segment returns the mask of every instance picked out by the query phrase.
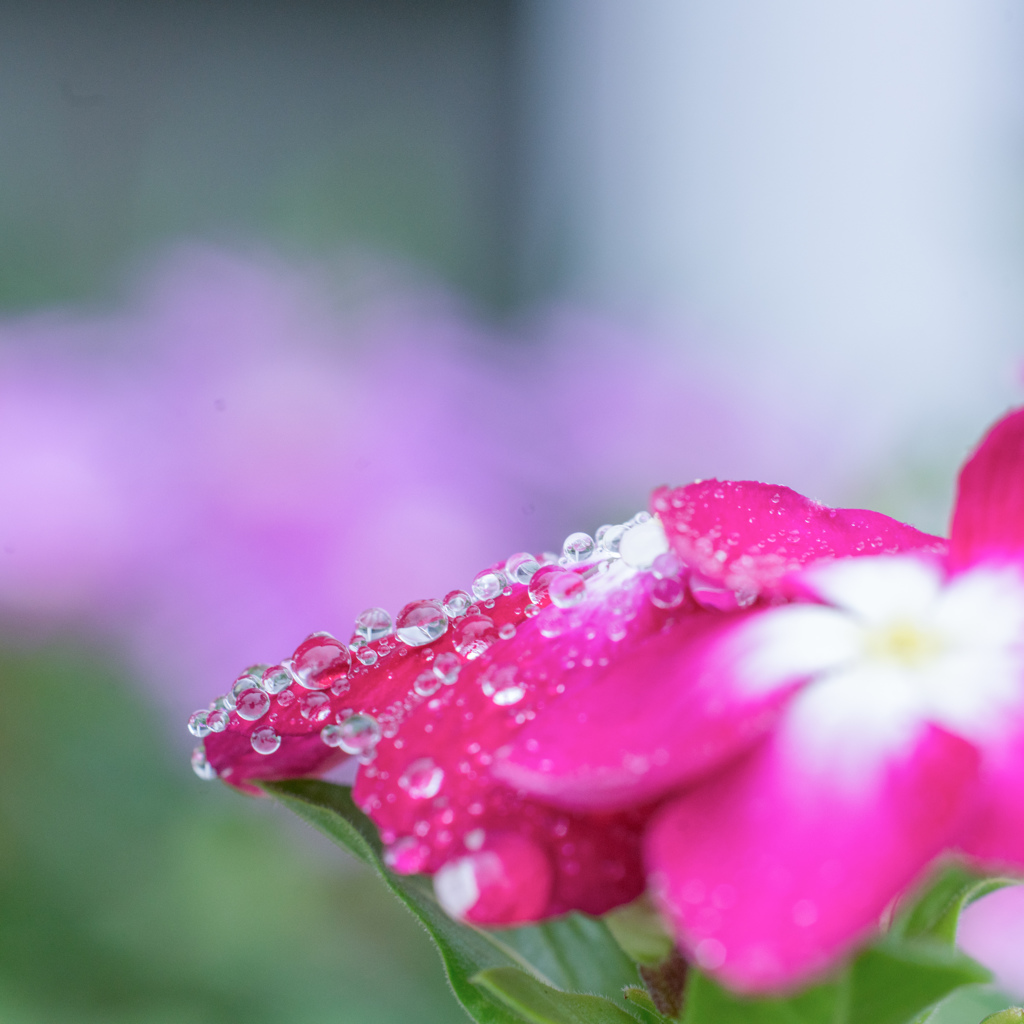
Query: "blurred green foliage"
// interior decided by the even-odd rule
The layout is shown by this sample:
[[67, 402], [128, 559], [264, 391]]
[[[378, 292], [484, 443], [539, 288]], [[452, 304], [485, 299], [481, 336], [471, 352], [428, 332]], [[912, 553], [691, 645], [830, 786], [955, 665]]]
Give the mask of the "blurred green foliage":
[[5, 1024], [163, 1022], [170, 1024], [402, 1022], [454, 1022], [466, 1019], [447, 989], [440, 964], [425, 935], [366, 869], [328, 849], [266, 801], [250, 799], [195, 778], [182, 751], [174, 751], [156, 710], [94, 654], [66, 647], [33, 654], [5, 652], [0, 664], [0, 1018]]

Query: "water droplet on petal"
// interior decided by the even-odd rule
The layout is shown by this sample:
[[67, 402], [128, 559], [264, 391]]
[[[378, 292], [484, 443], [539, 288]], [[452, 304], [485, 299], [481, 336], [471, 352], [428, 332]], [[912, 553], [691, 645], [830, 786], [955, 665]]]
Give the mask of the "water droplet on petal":
[[338, 724], [328, 724], [321, 729], [320, 736], [323, 743], [329, 747], [340, 747], [342, 738], [342, 727]]
[[620, 543], [620, 555], [626, 564], [638, 570], [648, 570], [659, 555], [669, 551], [669, 543], [661, 521], [644, 513], [648, 518], [627, 530]]
[[599, 528], [595, 535], [599, 553], [609, 556], [618, 556], [620, 543], [626, 529], [624, 525], [606, 525]]
[[192, 751], [191, 760], [192, 769], [199, 778], [205, 781], [210, 781], [217, 777], [217, 772], [207, 759], [203, 746], [198, 746]]
[[433, 670], [429, 670], [420, 674], [415, 681], [413, 685], [414, 690], [419, 696], [428, 697], [435, 693], [441, 685], [442, 680], [437, 676]]
[[325, 689], [347, 676], [351, 666], [351, 655], [347, 646], [325, 632], [312, 635], [300, 644], [289, 661], [282, 664], [292, 672], [296, 682], [308, 689]]
[[372, 647], [363, 647], [356, 652], [356, 656], [362, 665], [367, 666], [372, 666], [378, 659], [378, 654]]
[[262, 689], [256, 688], [251, 688], [238, 696], [236, 700], [236, 715], [247, 721], [255, 721], [264, 716], [270, 709], [271, 699], [270, 695]]
[[482, 692], [491, 699], [494, 704], [501, 706], [510, 706], [519, 702], [525, 696], [526, 690], [516, 679], [518, 671], [516, 665], [507, 665], [503, 666], [491, 665], [481, 677], [480, 682]]
[[436, 640], [445, 633], [448, 627], [448, 620], [440, 602], [433, 600], [422, 600], [409, 603], [401, 610], [396, 620], [396, 632], [398, 639], [409, 646], [416, 647], [426, 645]]
[[689, 582], [690, 591], [695, 601], [702, 607], [714, 610], [725, 611], [730, 611], [735, 609], [739, 606], [736, 594], [733, 590], [721, 586], [697, 574], [691, 574]]
[[509, 557], [505, 564], [506, 576], [512, 582], [522, 584], [528, 584], [540, 567], [539, 563], [533, 555], [527, 552], [519, 552]]
[[330, 699], [324, 692], [314, 691], [303, 694], [299, 697], [299, 707], [302, 717], [315, 723], [324, 721], [330, 714], [331, 710]]
[[449, 619], [455, 619], [466, 613], [473, 602], [469, 594], [462, 590], [454, 590], [445, 595], [443, 603], [444, 610]]
[[388, 846], [384, 851], [384, 861], [386, 865], [398, 874], [417, 874], [423, 871], [429, 857], [429, 847], [413, 837], [408, 836], [400, 839]]
[[414, 799], [428, 799], [434, 797], [440, 789], [444, 779], [444, 770], [428, 757], [416, 760], [410, 765], [399, 779], [399, 786], [408, 792], [409, 796]]
[[516, 628], [514, 624], [510, 623], [505, 623], [500, 627], [498, 632], [501, 639], [512, 639], [516, 634]]
[[683, 574], [685, 566], [682, 560], [672, 550], [658, 555], [653, 561], [651, 566], [653, 574], [660, 579], [669, 578], [679, 578]]
[[347, 717], [340, 724], [339, 740], [337, 745], [345, 752], [354, 755], [365, 755], [373, 751], [381, 737], [381, 729], [379, 724], [373, 716], [363, 713], [356, 713]]
[[437, 656], [432, 665], [432, 671], [443, 684], [452, 685], [457, 681], [461, 668], [461, 659], [454, 653], [446, 652]]
[[271, 726], [263, 726], [254, 730], [251, 736], [251, 746], [258, 754], [269, 755], [277, 751], [281, 744], [281, 738]]
[[503, 574], [496, 570], [484, 570], [475, 577], [471, 589], [476, 598], [481, 601], [493, 600], [500, 595], [507, 582]]
[[545, 565], [536, 572], [530, 582], [528, 590], [529, 597], [533, 603], [541, 603], [548, 595], [551, 580], [562, 571], [557, 565]]
[[276, 665], [268, 668], [263, 674], [260, 685], [269, 694], [276, 695], [292, 684], [293, 678], [292, 674], [282, 665]]
[[576, 532], [568, 536], [563, 543], [563, 559], [566, 564], [574, 564], [588, 560], [594, 553], [595, 544], [593, 538], [585, 532]]
[[549, 581], [549, 595], [553, 604], [560, 608], [574, 607], [582, 602], [586, 595], [586, 583], [582, 576], [573, 572], [561, 572]]
[[355, 632], [367, 641], [371, 641], [379, 639], [390, 634], [392, 630], [392, 620], [390, 615], [385, 609], [378, 607], [371, 607], [360, 613], [355, 619]]
[[206, 725], [210, 732], [215, 733], [223, 732], [228, 726], [230, 719], [229, 713], [221, 709], [215, 708], [208, 713], [206, 720]]
[[453, 644], [456, 651], [468, 660], [472, 660], [479, 656], [498, 639], [498, 632], [492, 619], [483, 615], [465, 616], [455, 627], [453, 633]]
[[201, 739], [211, 732], [207, 724], [207, 720], [209, 712], [206, 710], [198, 710], [191, 715], [188, 721], [188, 731], [195, 737]]
[[651, 586], [650, 595], [651, 601], [655, 606], [666, 610], [677, 607], [683, 602], [685, 595], [685, 586], [682, 580], [671, 577], [667, 577], [654, 580]]

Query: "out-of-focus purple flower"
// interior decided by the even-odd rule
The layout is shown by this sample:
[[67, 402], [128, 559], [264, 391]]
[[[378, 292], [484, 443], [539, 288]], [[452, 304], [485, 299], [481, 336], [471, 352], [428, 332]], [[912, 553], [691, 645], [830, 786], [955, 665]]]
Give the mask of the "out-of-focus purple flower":
[[[0, 608], [9, 622], [74, 622], [123, 642], [179, 712], [190, 710], [242, 662], [288, 650], [316, 623], [347, 637], [352, 617], [368, 603], [395, 609], [413, 593], [435, 596], [513, 547], [542, 547], [595, 510], [612, 515], [641, 502], [651, 479], [697, 476], [712, 466], [782, 475], [787, 460], [807, 458], [806, 446], [779, 457], [778, 422], [686, 369], [670, 351], [574, 313], [551, 315], [525, 337], [483, 329], [447, 300], [420, 291], [377, 289], [373, 298], [340, 302], [326, 272], [239, 258], [208, 250], [187, 250], [165, 263], [119, 313], [53, 311], [0, 322]], [[764, 459], [744, 453], [751, 415], [763, 423]]]

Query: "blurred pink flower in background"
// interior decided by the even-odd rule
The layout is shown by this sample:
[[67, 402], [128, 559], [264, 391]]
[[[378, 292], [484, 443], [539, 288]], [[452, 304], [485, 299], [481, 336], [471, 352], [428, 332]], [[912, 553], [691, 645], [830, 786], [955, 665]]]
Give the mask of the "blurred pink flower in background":
[[[714, 467], [774, 473], [814, 455], [786, 444], [777, 416], [762, 416], [741, 396], [713, 387], [668, 348], [575, 313], [557, 312], [518, 333], [484, 329], [450, 299], [420, 287], [395, 287], [368, 273], [340, 275], [206, 249], [186, 249], [158, 266], [121, 312], [49, 311], [0, 323], [0, 609], [18, 632], [71, 623], [124, 649], [172, 708], [184, 716], [246, 664], [291, 648], [314, 624], [347, 637], [353, 616], [369, 604], [397, 609], [412, 597], [434, 595], [515, 549], [556, 547], [567, 532], [642, 508], [650, 481], [699, 474]], [[760, 449], [750, 452], [749, 416], [760, 418]]]

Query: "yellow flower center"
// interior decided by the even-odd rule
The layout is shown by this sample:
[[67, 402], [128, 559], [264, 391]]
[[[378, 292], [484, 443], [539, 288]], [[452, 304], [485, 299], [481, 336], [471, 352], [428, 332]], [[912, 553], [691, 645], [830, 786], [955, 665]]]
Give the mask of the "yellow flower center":
[[896, 662], [907, 667], [917, 667], [937, 656], [945, 646], [941, 637], [936, 633], [908, 620], [900, 620], [873, 629], [867, 634], [866, 644], [868, 652], [871, 656]]

